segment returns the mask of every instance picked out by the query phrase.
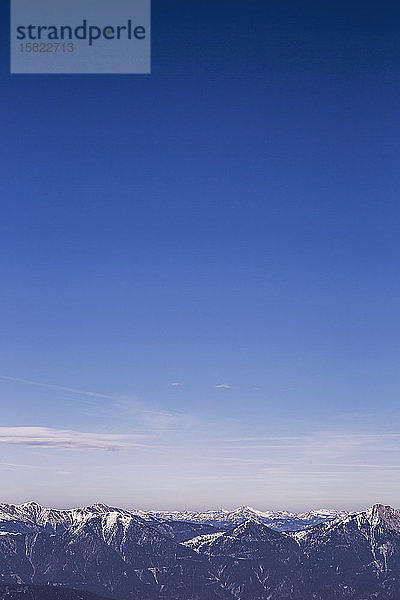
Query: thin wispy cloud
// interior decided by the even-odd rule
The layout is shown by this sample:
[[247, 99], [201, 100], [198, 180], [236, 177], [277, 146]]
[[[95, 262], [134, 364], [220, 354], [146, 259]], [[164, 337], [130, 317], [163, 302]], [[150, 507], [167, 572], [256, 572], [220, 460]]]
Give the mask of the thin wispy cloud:
[[[0, 380], [30, 385], [47, 389], [61, 391], [82, 396], [89, 398], [98, 398], [113, 401], [106, 407], [96, 407], [93, 416], [110, 416], [110, 411], [116, 408], [126, 417], [132, 417], [141, 428], [151, 432], [158, 430], [170, 429], [174, 427], [186, 427], [193, 420], [180, 411], [151, 409], [145, 406], [135, 397], [128, 398], [120, 396], [116, 396], [85, 390], [27, 379], [19, 377], [11, 377], [4, 375], [0, 375]], [[177, 387], [183, 385], [176, 381], [170, 385]], [[0, 439], [0, 444], [4, 442]]]
[[6, 381], [30, 385], [54, 390], [63, 391], [94, 398], [100, 398], [104, 399], [115, 400], [116, 398], [115, 396], [107, 395], [95, 392], [62, 386], [49, 383], [41, 382], [28, 379], [11, 377], [2, 375], [0, 375], [0, 379]]
[[258, 445], [250, 445], [247, 447], [262, 447], [258, 444], [265, 443], [265, 447], [270, 447], [270, 445], [275, 443], [289, 445], [325, 445], [332, 440], [336, 442], [347, 442], [353, 445], [357, 445], [368, 442], [373, 443], [377, 441], [388, 440], [400, 440], [400, 432], [386, 433], [323, 433], [325, 432], [307, 435], [295, 436], [251, 436], [219, 438], [212, 440], [224, 444], [237, 444], [246, 443]]
[[145, 441], [150, 436], [142, 435], [116, 434], [102, 433], [91, 433], [44, 427], [0, 427], [0, 445], [26, 446], [31, 447], [76, 450], [119, 450], [137, 447], [155, 447]]
[[[249, 458], [220, 456], [204, 456], [199, 458], [199, 460], [220, 462], [223, 463], [232, 463], [238, 465], [257, 465], [270, 468], [295, 467], [297, 472], [298, 463], [292, 461], [286, 462], [282, 461], [272, 462], [264, 458]], [[361, 463], [331, 462], [317, 462], [313, 461], [309, 466], [309, 469], [318, 469], [324, 467], [346, 469], [359, 469], [371, 471], [391, 470], [396, 471], [400, 471], [400, 464], [394, 464]], [[338, 472], [332, 470], [328, 472]], [[307, 473], [312, 472], [308, 470]]]
[[314, 476], [313, 472], [338, 474], [387, 471], [400, 472], [397, 463], [400, 457], [400, 432], [350, 432], [317, 432], [309, 435], [289, 436], [249, 436], [214, 439], [209, 441], [209, 448], [213, 448], [216, 453], [208, 460], [227, 465], [232, 464], [239, 468], [246, 465], [253, 468], [267, 468], [274, 465], [283, 476], [301, 471]]
[[216, 387], [214, 388], [219, 389], [231, 389], [232, 386], [228, 384], [219, 384], [214, 386]]
[[120, 398], [115, 402], [114, 407], [126, 418], [131, 419], [142, 428], [151, 432], [170, 431], [173, 429], [177, 429], [181, 430], [190, 428], [194, 424], [195, 418], [191, 415], [179, 410], [170, 409], [165, 410], [154, 408], [148, 408], [140, 401], [135, 397], [131, 398]]
[[32, 465], [15, 463], [2, 462], [4, 461], [0, 462], [0, 469], [8, 470], [9, 471], [28, 470], [35, 469], [36, 467]]
[[[152, 409], [147, 407], [134, 396], [129, 398], [121, 396], [111, 395], [85, 390], [26, 379], [0, 375], [0, 380], [30, 385], [47, 389], [61, 391], [90, 398], [97, 398], [113, 401], [106, 407], [100, 407], [96, 406], [92, 416], [111, 416], [111, 411], [116, 408], [125, 417], [131, 417], [135, 419], [136, 424], [147, 430], [152, 430], [169, 429], [173, 427], [186, 427], [193, 422], [193, 418], [180, 411], [170, 409], [165, 410], [154, 408]], [[170, 385], [177, 387], [183, 385], [179, 382], [174, 382]]]
[[172, 382], [171, 385], [173, 387], [179, 387], [183, 385], [181, 382]]

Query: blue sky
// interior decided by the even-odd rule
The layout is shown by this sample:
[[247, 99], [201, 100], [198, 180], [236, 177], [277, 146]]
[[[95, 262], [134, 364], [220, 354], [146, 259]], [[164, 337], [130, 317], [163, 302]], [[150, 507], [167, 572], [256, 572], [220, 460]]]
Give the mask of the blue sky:
[[356, 509], [380, 501], [397, 505], [400, 479], [399, 377], [399, 183], [400, 10], [390, 3], [351, 8], [342, 3], [255, 2], [245, 11], [241, 3], [166, 4], [153, 0], [153, 72], [151, 76], [10, 76], [9, 69], [7, 14], [1, 7], [1, 143], [0, 300], [0, 469], [3, 501], [36, 500], [59, 507], [101, 501], [138, 508], [231, 507], [242, 504], [298, 510], [324, 505]]

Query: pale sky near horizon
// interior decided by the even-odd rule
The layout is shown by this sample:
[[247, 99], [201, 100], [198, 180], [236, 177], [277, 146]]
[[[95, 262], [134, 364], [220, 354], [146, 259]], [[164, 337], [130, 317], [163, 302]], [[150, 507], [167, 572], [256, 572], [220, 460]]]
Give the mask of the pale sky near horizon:
[[400, 484], [399, 364], [400, 150], [400, 9], [392, 3], [352, 7], [340, 2], [254, 2], [251, 9], [238, 2], [192, 4], [179, 0], [171, 5], [153, 0], [153, 71], [151, 76], [9, 76], [8, 15], [2, 5], [0, 69], [1, 101], [0, 340], [0, 501], [19, 502], [34, 500], [60, 508], [102, 502], [126, 507], [167, 509], [251, 506], [261, 509], [364, 508], [378, 501], [398, 507]]

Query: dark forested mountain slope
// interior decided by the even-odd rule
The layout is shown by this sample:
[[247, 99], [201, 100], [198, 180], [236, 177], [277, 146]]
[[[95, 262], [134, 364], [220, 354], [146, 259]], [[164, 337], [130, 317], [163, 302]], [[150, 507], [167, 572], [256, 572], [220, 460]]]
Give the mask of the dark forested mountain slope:
[[21, 584], [0, 584], [0, 600], [107, 600], [107, 599], [88, 592], [55, 586], [37, 586]]
[[185, 543], [200, 554], [207, 557], [220, 580], [239, 600], [302, 600], [310, 598], [314, 600], [337, 600], [341, 599], [364, 600], [376, 599], [400, 600], [400, 512], [377, 504], [369, 510], [300, 532], [283, 535], [272, 531], [257, 523], [246, 523], [231, 532], [199, 537]]
[[212, 567], [213, 571], [230, 592], [237, 598], [244, 600], [253, 600], [270, 597], [274, 592], [279, 593], [282, 598], [290, 596], [284, 596], [285, 590], [290, 592], [292, 583], [291, 576], [292, 572], [298, 569], [300, 554], [298, 543], [288, 535], [275, 531], [263, 525], [253, 521], [247, 521], [230, 532], [198, 537], [184, 544], [194, 549], [201, 555], [207, 557]]
[[5, 533], [0, 534], [0, 577], [5, 582], [14, 581], [39, 585], [54, 584], [90, 591], [99, 594], [123, 599], [142, 600], [158, 598], [173, 598], [187, 600], [229, 598], [209, 569], [208, 561], [190, 549], [178, 543], [140, 519], [115, 512], [111, 512], [81, 521], [58, 534], [39, 532], [25, 534]]

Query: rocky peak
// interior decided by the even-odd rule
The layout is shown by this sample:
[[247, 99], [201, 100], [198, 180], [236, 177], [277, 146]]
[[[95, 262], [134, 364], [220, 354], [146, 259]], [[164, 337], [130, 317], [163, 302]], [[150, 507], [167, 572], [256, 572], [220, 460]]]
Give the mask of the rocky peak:
[[376, 526], [383, 525], [393, 530], [400, 532], [400, 511], [396, 510], [389, 506], [378, 503], [372, 506], [366, 513], [366, 517], [372, 526]]

